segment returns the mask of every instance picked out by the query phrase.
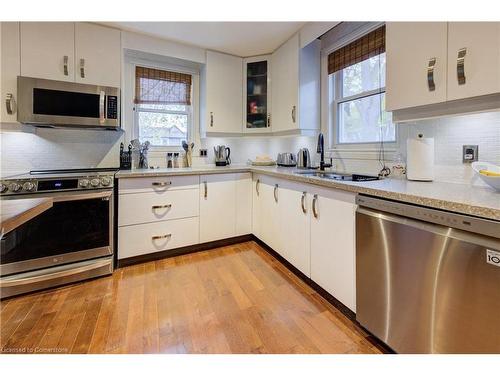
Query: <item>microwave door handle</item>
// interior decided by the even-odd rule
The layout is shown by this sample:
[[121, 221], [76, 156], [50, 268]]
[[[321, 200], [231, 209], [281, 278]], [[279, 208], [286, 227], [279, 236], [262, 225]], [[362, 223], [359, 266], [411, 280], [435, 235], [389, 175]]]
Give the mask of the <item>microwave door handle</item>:
[[100, 91], [99, 98], [99, 120], [101, 124], [104, 124], [105, 120], [105, 93], [104, 91]]

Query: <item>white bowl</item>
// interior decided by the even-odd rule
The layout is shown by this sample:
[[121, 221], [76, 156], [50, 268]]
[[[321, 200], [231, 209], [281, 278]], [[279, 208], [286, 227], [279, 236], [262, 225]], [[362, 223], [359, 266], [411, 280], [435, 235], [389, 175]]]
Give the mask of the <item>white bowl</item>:
[[500, 191], [500, 176], [488, 176], [480, 173], [479, 170], [485, 170], [500, 173], [500, 167], [488, 162], [481, 162], [473, 162], [471, 166], [478, 176], [486, 183], [495, 189]]

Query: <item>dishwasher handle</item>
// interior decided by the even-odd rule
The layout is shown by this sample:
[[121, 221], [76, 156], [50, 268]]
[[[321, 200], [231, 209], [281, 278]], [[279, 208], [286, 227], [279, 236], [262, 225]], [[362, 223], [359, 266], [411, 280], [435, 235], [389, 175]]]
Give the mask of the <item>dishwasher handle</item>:
[[490, 249], [499, 250], [500, 252], [500, 240], [487, 236], [465, 231], [460, 229], [452, 228], [441, 225], [414, 219], [393, 214], [374, 210], [369, 208], [361, 207], [357, 207], [357, 215], [367, 215], [378, 219], [381, 221], [387, 221], [407, 226], [436, 234], [444, 237], [448, 237], [460, 241], [479, 245]]

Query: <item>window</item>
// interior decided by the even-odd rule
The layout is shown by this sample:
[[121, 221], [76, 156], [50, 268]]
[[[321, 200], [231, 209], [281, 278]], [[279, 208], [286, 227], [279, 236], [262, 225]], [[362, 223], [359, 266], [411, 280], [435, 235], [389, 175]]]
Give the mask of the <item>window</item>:
[[396, 141], [396, 131], [392, 119], [391, 113], [385, 112], [385, 31], [380, 36], [380, 28], [347, 45], [329, 55], [329, 92], [331, 108], [330, 125], [333, 131], [333, 141], [336, 147], [371, 144]]
[[147, 141], [153, 146], [181, 146], [183, 140], [188, 142], [188, 132], [191, 127], [192, 111], [191, 105], [192, 75], [164, 70], [136, 66], [135, 73], [135, 123], [137, 135], [141, 143]]

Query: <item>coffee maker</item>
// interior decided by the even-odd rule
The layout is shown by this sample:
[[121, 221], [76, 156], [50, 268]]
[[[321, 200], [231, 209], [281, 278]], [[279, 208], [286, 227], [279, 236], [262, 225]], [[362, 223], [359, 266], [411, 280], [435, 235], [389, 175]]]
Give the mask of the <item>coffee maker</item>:
[[215, 162], [216, 166], [226, 166], [230, 164], [231, 163], [230, 154], [230, 148], [224, 145], [220, 145], [218, 146], [214, 146], [214, 148]]

